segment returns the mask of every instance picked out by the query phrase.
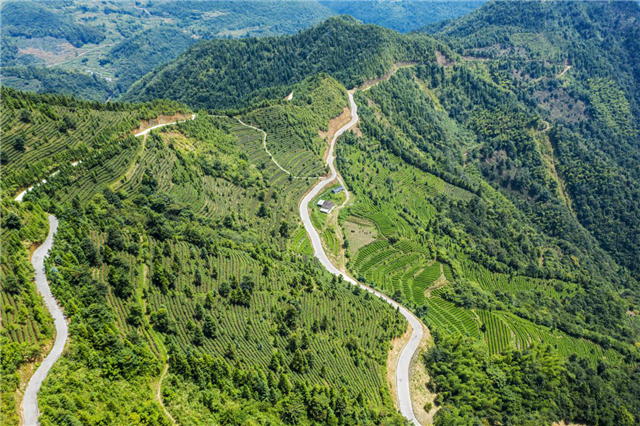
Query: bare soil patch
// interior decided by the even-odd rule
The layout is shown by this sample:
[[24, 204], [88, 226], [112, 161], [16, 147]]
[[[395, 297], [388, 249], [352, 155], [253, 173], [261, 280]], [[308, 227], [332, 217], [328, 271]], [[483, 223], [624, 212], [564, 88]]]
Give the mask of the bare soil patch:
[[433, 283], [430, 287], [425, 290], [425, 296], [427, 297], [431, 297], [431, 293], [435, 290], [442, 287], [447, 286], [448, 282], [444, 274], [441, 271], [441, 274]]
[[[328, 124], [328, 129], [326, 132], [321, 130], [318, 131], [319, 136], [326, 140], [327, 148], [329, 143], [330, 143], [334, 136], [337, 131], [345, 125], [351, 120], [351, 113], [348, 107], [344, 106], [341, 114], [331, 119]], [[327, 162], [326, 161], [329, 149], [326, 149], [323, 155], [323, 161]]]
[[587, 119], [587, 107], [585, 103], [571, 95], [565, 88], [561, 87], [551, 90], [535, 90], [533, 94], [541, 108], [549, 111], [550, 115], [552, 119], [559, 119], [569, 123], [575, 123], [583, 121]]
[[169, 123], [177, 121], [185, 121], [191, 119], [191, 114], [185, 114], [179, 113], [172, 115], [161, 115], [154, 119], [148, 120], [142, 120], [139, 127], [131, 131], [132, 134], [136, 134], [141, 132], [156, 125]]
[[407, 329], [403, 335], [395, 339], [390, 342], [391, 348], [388, 354], [386, 374], [387, 381], [392, 399], [395, 405], [398, 406], [398, 398], [397, 391], [396, 374], [398, 362], [402, 350], [410, 340], [412, 333], [412, 329], [410, 325], [408, 325]]
[[360, 248], [376, 240], [378, 233], [376, 226], [372, 223], [366, 220], [350, 216], [344, 223], [344, 228], [347, 240], [349, 241], [349, 249], [351, 254], [355, 254]]
[[446, 56], [439, 51], [436, 51], [436, 56], [437, 64], [440, 66], [450, 66], [455, 64], [455, 62], [449, 61]]

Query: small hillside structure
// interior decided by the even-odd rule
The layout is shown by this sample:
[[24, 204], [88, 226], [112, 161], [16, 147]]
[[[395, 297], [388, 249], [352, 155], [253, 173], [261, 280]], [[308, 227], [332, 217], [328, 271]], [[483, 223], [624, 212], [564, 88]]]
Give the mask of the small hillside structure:
[[326, 200], [328, 201], [324, 201], [324, 202], [320, 209], [321, 212], [327, 214], [331, 212], [335, 206], [333, 202]]
[[344, 187], [343, 186], [339, 186], [335, 188], [331, 191], [335, 194], [336, 194], [343, 191], [344, 189]]
[[325, 202], [325, 200], [322, 200], [322, 199], [318, 201], [317, 205], [318, 207], [322, 207]]

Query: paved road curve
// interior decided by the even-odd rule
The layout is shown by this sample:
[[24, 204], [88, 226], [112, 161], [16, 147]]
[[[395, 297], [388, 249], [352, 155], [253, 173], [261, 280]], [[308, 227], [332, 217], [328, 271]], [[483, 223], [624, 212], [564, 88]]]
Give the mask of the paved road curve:
[[25, 426], [34, 426], [38, 424], [39, 411], [37, 399], [38, 393], [44, 381], [53, 365], [60, 357], [63, 351], [68, 335], [68, 328], [66, 320], [60, 307], [52, 295], [45, 273], [44, 260], [52, 246], [54, 236], [58, 227], [58, 219], [52, 215], [49, 215], [49, 232], [47, 237], [43, 244], [35, 250], [32, 256], [32, 264], [36, 272], [35, 277], [36, 286], [38, 291], [42, 296], [48, 309], [54, 320], [56, 332], [56, 336], [54, 345], [50, 352], [38, 368], [28, 383], [22, 402], [23, 417]]
[[[43, 244], [35, 250], [32, 256], [32, 265], [36, 272], [35, 279], [37, 290], [41, 294], [50, 313], [54, 320], [56, 331], [55, 345], [31, 378], [26, 388], [22, 403], [22, 413], [25, 426], [38, 426], [39, 411], [37, 399], [38, 393], [51, 368], [60, 357], [64, 349], [68, 335], [68, 327], [63, 312], [52, 294], [45, 274], [44, 261], [53, 243], [53, 239], [58, 227], [58, 220], [54, 215], [49, 215], [49, 233]], [[159, 124], [136, 134], [136, 138], [148, 134], [151, 130], [178, 123], [183, 121], [178, 121], [169, 123]], [[24, 196], [32, 187], [17, 195], [16, 201], [22, 201]], [[74, 166], [80, 163], [79, 161], [71, 164]], [[190, 119], [195, 119], [195, 113]], [[42, 183], [47, 183], [44, 179]]]
[[313, 226], [310, 218], [308, 206], [317, 195], [334, 180], [338, 177], [345, 187], [344, 183], [338, 176], [336, 171], [334, 153], [336, 141], [343, 133], [354, 125], [358, 121], [357, 108], [352, 93], [348, 93], [351, 111], [351, 120], [344, 126], [338, 130], [331, 141], [327, 161], [331, 172], [329, 176], [321, 180], [303, 199], [300, 205], [300, 214], [305, 228], [310, 237], [315, 256], [330, 273], [342, 277], [347, 281], [362, 288], [387, 302], [394, 307], [405, 317], [413, 329], [410, 340], [402, 351], [398, 363], [396, 377], [399, 403], [401, 413], [414, 424], [420, 425], [413, 412], [410, 392], [409, 369], [413, 355], [417, 350], [423, 335], [422, 324], [411, 312], [387, 296], [379, 292], [359, 283], [352, 278], [346, 275], [331, 263], [324, 250], [318, 233]]

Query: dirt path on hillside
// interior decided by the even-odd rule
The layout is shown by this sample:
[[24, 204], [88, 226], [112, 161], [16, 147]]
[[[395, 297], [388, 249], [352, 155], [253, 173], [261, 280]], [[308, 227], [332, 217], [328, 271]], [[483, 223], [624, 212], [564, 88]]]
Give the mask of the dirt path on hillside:
[[372, 87], [378, 84], [383, 81], [389, 80], [397, 71], [403, 68], [413, 66], [418, 64], [418, 62], [414, 62], [408, 61], [410, 62], [402, 62], [394, 63], [391, 68], [387, 73], [382, 76], [366, 81], [360, 86], [356, 90], [364, 91], [368, 90]]
[[189, 114], [177, 113], [179, 114], [167, 115], [161, 115], [154, 119], [148, 120], [142, 120], [138, 128], [131, 131], [132, 134], [137, 137], [142, 136], [148, 134], [152, 130], [166, 126], [195, 119], [196, 114]]
[[161, 375], [158, 383], [156, 393], [156, 397], [159, 403], [162, 407], [166, 416], [167, 416], [175, 426], [177, 423], [164, 404], [162, 397], [162, 383], [168, 371], [169, 365], [168, 363], [169, 359], [168, 356], [166, 361]]
[[560, 78], [568, 71], [572, 68], [572, 66], [567, 64], [565, 64], [565, 67], [563, 71], [559, 74], [558, 74], [556, 78]]

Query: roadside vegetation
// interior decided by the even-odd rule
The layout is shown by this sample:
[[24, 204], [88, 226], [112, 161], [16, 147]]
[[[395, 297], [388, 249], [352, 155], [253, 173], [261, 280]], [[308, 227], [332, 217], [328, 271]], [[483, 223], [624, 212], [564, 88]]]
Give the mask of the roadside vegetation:
[[[306, 255], [291, 249], [298, 227], [297, 202], [310, 184], [305, 180], [293, 179], [276, 167], [262, 147], [262, 133], [240, 124], [236, 119], [200, 114], [193, 120], [152, 132], [146, 139], [128, 137], [124, 126], [111, 134], [120, 150], [112, 162], [89, 162], [93, 152], [75, 158], [83, 163], [66, 168], [27, 194], [21, 207], [45, 208], [60, 218], [60, 227], [46, 267], [53, 291], [71, 322], [68, 348], [47, 379], [39, 396], [42, 424], [79, 423], [168, 424], [152, 387], [167, 361], [170, 369], [161, 389], [163, 403], [178, 423], [242, 422], [259, 417], [277, 424], [402, 424], [393, 406], [384, 376], [389, 342], [406, 331], [405, 319], [386, 304], [325, 273]], [[318, 134], [346, 103], [346, 91], [334, 80], [320, 76], [295, 87], [298, 101], [278, 101], [289, 117], [302, 117], [267, 129], [272, 142], [305, 140], [292, 135]], [[321, 158], [321, 140], [316, 147], [307, 146], [306, 158]], [[262, 111], [247, 112], [247, 117], [267, 117], [278, 102]], [[130, 107], [131, 111], [142, 115], [145, 106]], [[32, 146], [32, 134], [26, 126], [27, 145]], [[45, 100], [41, 95], [27, 95], [33, 100]], [[92, 105], [79, 103], [90, 113]]]

